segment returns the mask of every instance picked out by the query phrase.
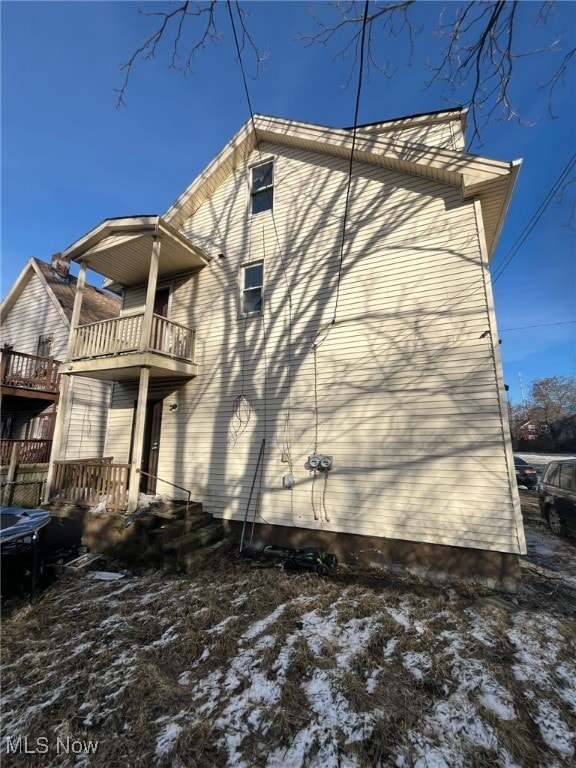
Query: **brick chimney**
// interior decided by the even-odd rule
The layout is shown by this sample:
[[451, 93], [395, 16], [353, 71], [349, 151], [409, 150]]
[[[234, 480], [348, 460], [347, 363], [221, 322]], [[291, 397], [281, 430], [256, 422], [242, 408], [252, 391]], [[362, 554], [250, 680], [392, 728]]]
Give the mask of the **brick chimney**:
[[70, 259], [62, 256], [62, 255], [59, 251], [51, 256], [51, 266], [54, 271], [60, 276], [65, 278], [69, 276], [70, 263]]

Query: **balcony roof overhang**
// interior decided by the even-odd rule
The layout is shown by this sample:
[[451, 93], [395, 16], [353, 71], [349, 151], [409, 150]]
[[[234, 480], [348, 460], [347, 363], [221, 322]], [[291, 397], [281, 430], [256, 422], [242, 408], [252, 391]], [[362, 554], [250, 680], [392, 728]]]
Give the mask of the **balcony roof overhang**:
[[158, 215], [106, 219], [62, 252], [62, 256], [77, 262], [86, 262], [89, 269], [102, 275], [107, 279], [104, 285], [112, 290], [144, 283], [148, 280], [153, 242], [157, 238], [161, 242], [158, 279], [163, 279], [169, 276], [194, 271], [208, 264], [210, 260], [199, 248], [194, 245], [174, 227]]

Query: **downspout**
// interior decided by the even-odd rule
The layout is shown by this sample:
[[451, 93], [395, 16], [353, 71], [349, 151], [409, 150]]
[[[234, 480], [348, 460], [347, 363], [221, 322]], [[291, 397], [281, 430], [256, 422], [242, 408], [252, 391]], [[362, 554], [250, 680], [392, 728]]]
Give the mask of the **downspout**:
[[66, 365], [73, 357], [77, 335], [77, 329], [79, 324], [88, 264], [88, 260], [81, 260], [77, 282], [73, 309], [70, 324], [70, 329], [66, 359], [61, 368], [60, 390], [50, 459], [43, 502], [47, 504], [50, 500], [54, 473], [54, 461], [61, 460], [62, 437], [64, 433], [64, 423], [71, 406], [71, 388], [70, 375], [66, 374]]

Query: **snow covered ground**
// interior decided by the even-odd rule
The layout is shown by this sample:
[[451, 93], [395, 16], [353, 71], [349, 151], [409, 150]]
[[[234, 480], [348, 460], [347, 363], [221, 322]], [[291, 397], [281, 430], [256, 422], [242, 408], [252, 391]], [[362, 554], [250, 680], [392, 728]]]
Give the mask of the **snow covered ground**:
[[542, 468], [543, 469], [546, 464], [553, 460], [576, 459], [576, 454], [572, 453], [552, 454], [554, 453], [544, 454], [540, 453], [516, 452], [514, 455], [518, 456], [534, 466], [538, 469]]
[[[527, 532], [532, 542], [518, 594], [501, 595], [460, 583], [449, 586], [369, 573], [358, 579], [297, 576], [222, 560], [212, 570], [185, 577], [151, 572], [108, 582], [87, 576], [65, 579], [46, 592], [37, 604], [17, 607], [3, 621], [2, 766], [143, 766], [259, 768], [347, 768], [381, 766], [400, 768], [567, 768], [574, 765], [576, 745], [576, 582], [571, 571], [555, 565], [555, 539], [546, 531], [528, 494], [521, 495], [530, 501]], [[564, 542], [568, 556], [576, 554], [573, 542]]]

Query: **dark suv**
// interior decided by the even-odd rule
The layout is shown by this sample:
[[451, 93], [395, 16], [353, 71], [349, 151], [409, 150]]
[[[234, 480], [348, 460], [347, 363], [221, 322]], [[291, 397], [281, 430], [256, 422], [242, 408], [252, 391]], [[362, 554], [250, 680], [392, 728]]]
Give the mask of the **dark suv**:
[[518, 456], [514, 455], [514, 461], [516, 478], [518, 486], [523, 486], [529, 489], [535, 489], [538, 481], [537, 473], [537, 469]]
[[558, 535], [564, 535], [569, 534], [576, 535], [576, 460], [565, 460], [563, 461], [554, 461], [548, 464], [544, 472], [542, 479], [538, 485], [539, 504], [542, 517], [546, 520], [553, 532]]

